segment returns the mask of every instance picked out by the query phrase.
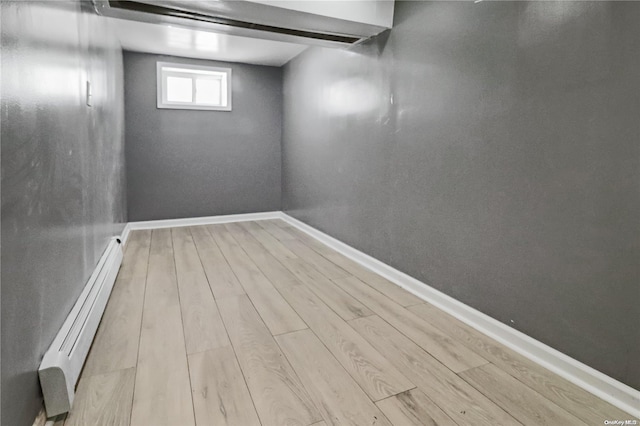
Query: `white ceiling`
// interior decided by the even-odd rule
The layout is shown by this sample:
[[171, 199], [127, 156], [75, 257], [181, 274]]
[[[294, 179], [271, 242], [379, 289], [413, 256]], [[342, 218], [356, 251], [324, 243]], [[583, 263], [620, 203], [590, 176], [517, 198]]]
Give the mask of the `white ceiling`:
[[229, 35], [160, 24], [154, 24], [113, 18], [109, 18], [114, 24], [123, 49], [134, 51], [194, 58], [275, 66], [282, 66], [306, 49], [307, 45]]

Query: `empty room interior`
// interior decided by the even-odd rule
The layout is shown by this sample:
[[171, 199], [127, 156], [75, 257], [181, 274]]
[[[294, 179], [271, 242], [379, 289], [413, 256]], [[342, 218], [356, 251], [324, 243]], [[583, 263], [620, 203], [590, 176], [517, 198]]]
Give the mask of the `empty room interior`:
[[639, 425], [640, 418], [640, 1], [595, 1], [213, 0], [102, 0], [2, 1], [1, 17], [1, 425], [6, 426], [182, 426]]

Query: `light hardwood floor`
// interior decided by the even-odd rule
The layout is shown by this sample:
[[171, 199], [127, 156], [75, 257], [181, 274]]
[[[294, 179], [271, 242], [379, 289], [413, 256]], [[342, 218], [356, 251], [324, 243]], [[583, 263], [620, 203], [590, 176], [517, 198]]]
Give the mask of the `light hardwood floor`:
[[334, 251], [280, 220], [132, 232], [126, 248], [124, 261], [77, 388], [75, 404], [63, 425], [215, 426], [320, 425], [601, 425], [606, 420], [627, 420], [631, 416], [557, 376]]

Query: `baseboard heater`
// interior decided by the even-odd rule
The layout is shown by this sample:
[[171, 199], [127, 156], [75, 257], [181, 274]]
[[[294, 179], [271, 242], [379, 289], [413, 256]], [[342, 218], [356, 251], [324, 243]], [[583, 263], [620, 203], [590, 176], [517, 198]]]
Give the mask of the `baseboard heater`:
[[112, 238], [81, 294], [50, 347], [45, 354], [38, 370], [47, 416], [52, 417], [70, 411], [74, 400], [75, 387], [107, 303], [123, 258], [120, 239]]

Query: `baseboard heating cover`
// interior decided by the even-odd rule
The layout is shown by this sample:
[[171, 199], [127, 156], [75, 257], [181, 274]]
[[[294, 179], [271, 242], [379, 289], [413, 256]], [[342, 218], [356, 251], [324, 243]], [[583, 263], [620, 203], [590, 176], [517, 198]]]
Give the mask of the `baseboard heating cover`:
[[38, 371], [46, 409], [47, 417], [55, 416], [70, 411], [73, 403], [75, 387], [108, 300], [123, 258], [120, 239], [112, 238], [81, 294], [47, 352], [44, 356]]

